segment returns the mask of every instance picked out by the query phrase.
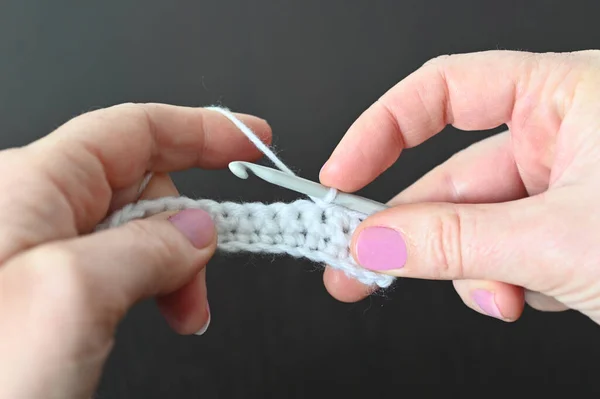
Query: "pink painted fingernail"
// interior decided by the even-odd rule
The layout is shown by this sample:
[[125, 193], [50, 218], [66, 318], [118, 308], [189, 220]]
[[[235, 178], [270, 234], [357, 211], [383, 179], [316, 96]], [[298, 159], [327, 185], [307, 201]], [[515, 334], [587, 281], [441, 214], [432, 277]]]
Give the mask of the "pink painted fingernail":
[[477, 289], [472, 292], [472, 297], [475, 302], [482, 311], [489, 316], [491, 316], [500, 319], [504, 319], [500, 311], [495, 302], [494, 298], [494, 294], [486, 290], [481, 289]]
[[361, 231], [357, 240], [356, 249], [358, 261], [362, 266], [368, 269], [378, 271], [398, 269], [403, 267], [407, 258], [407, 250], [405, 242], [400, 233], [393, 229], [382, 227], [369, 227]]
[[207, 212], [199, 209], [186, 209], [172, 216], [168, 220], [179, 230], [185, 235], [196, 248], [201, 249], [209, 245], [212, 241], [215, 234], [215, 228], [213, 220]]

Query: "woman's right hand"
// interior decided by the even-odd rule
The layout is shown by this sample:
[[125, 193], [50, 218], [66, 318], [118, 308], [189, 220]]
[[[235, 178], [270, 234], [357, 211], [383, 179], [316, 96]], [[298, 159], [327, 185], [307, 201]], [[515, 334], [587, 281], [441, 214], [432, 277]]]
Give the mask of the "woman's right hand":
[[[450, 125], [462, 130], [485, 130], [507, 124], [510, 130], [479, 142], [450, 158], [392, 200], [392, 208], [369, 217], [355, 232], [352, 248], [353, 256], [363, 267], [399, 277], [451, 280], [466, 305], [482, 313], [507, 321], [519, 319], [525, 302], [535, 308], [549, 312], [574, 308], [600, 324], [600, 51], [543, 54], [503, 51], [477, 53], [439, 57], [427, 63], [387, 92], [354, 123], [322, 169], [320, 182], [346, 192], [356, 191], [372, 181], [395, 162], [402, 150], [417, 146]], [[335, 298], [349, 302], [361, 300], [372, 290], [328, 267], [324, 277], [326, 287]]]

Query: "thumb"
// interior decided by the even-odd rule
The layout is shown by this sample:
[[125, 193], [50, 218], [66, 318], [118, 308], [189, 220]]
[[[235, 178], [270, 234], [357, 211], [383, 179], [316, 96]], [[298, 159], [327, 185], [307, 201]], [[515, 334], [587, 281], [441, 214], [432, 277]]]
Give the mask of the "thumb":
[[82, 396], [92, 391], [97, 382], [102, 365], [112, 348], [114, 329], [132, 305], [145, 298], [174, 292], [196, 277], [216, 249], [216, 234], [209, 215], [202, 210], [184, 210], [168, 221], [166, 213], [146, 220], [137, 220], [116, 228], [77, 238], [43, 244], [21, 253], [10, 259], [0, 272], [0, 313], [2, 320], [9, 321], [1, 330], [0, 351], [4, 358], [11, 360], [10, 368], [0, 366], [3, 372], [0, 379], [2, 391], [19, 391], [24, 388], [17, 383], [24, 374], [36, 376], [34, 384], [28, 386], [28, 397], [41, 397], [51, 386], [62, 397]]
[[532, 204], [535, 200], [531, 197], [519, 201], [494, 204], [468, 204], [428, 203], [400, 205], [370, 216], [355, 230], [351, 246], [354, 259], [364, 268], [395, 276], [439, 280], [479, 279], [504, 282], [524, 287], [531, 282], [529, 253], [538, 243], [536, 230], [542, 213], [539, 206]]
[[188, 209], [171, 216], [162, 214], [146, 219], [133, 221], [118, 227], [97, 232], [86, 236], [40, 245], [13, 258], [7, 264], [2, 276], [33, 293], [44, 292], [46, 298], [53, 297], [60, 305], [78, 303], [77, 313], [86, 312], [95, 318], [117, 322], [137, 302], [150, 297], [168, 295], [183, 287], [197, 276], [215, 252], [216, 246], [216, 230], [209, 214], [201, 210]]

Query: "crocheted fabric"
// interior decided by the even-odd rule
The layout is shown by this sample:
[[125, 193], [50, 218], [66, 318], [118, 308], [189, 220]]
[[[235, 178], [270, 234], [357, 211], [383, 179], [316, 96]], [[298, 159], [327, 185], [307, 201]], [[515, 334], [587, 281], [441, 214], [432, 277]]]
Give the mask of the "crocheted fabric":
[[[210, 214], [215, 224], [218, 236], [218, 249], [227, 252], [239, 252], [243, 251], [255, 253], [284, 254], [296, 257], [303, 257], [315, 262], [326, 264], [367, 285], [376, 285], [381, 288], [386, 288], [394, 281], [394, 277], [366, 270], [356, 263], [350, 253], [350, 244], [353, 232], [360, 223], [368, 216], [332, 203], [335, 193], [335, 189], [327, 199], [297, 200], [290, 203], [248, 203], [218, 202], [206, 199], [195, 200], [187, 197], [169, 197], [152, 200], [145, 200], [127, 205], [107, 218], [104, 222], [97, 226], [97, 230], [116, 227], [135, 219], [144, 218], [167, 211], [178, 211], [192, 208], [204, 210]], [[226, 109], [211, 107], [229, 118], [254, 142], [253, 133]], [[269, 158], [276, 157], [271, 152], [257, 145]], [[289, 169], [279, 167], [290, 174]]]

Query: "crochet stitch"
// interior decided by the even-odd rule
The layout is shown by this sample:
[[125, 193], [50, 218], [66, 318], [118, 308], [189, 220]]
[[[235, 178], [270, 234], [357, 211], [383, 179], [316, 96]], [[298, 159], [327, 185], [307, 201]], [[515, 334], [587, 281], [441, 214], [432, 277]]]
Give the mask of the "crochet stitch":
[[[354, 260], [350, 252], [350, 243], [354, 230], [368, 216], [330, 202], [335, 198], [336, 191], [332, 190], [326, 199], [311, 198], [312, 201], [301, 199], [288, 203], [281, 202], [266, 204], [258, 202], [248, 203], [218, 202], [207, 199], [196, 200], [185, 197], [169, 197], [151, 200], [143, 200], [126, 206], [111, 215], [96, 228], [99, 230], [116, 227], [135, 219], [145, 218], [166, 211], [179, 211], [185, 209], [201, 209], [209, 213], [215, 224], [218, 236], [217, 249], [227, 252], [238, 252], [243, 251], [255, 253], [284, 254], [326, 264], [367, 285], [376, 285], [381, 288], [389, 287], [396, 278], [370, 271], [359, 266]], [[280, 161], [271, 150], [256, 137], [253, 132], [225, 108], [208, 107], [225, 115], [278, 167], [285, 172], [293, 175], [293, 172]], [[149, 176], [143, 181], [147, 184]]]

